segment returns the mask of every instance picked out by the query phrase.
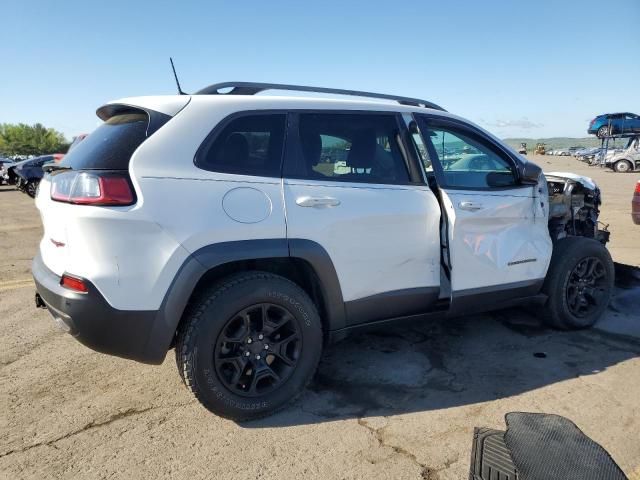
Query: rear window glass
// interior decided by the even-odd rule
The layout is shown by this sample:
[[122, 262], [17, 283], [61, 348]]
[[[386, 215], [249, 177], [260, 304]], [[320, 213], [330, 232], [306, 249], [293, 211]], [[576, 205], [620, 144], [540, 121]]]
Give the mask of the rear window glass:
[[114, 115], [106, 121], [71, 150], [62, 160], [61, 165], [70, 167], [74, 169], [106, 169], [121, 170], [128, 169], [130, 159], [135, 150], [140, 146], [147, 137], [149, 119], [146, 113], [137, 111]]

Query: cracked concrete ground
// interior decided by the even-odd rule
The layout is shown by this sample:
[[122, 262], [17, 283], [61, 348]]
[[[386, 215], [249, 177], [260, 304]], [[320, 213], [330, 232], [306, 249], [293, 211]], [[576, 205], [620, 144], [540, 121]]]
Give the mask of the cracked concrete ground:
[[[640, 478], [640, 317], [640, 281], [633, 269], [618, 267], [618, 288], [607, 315], [594, 329], [578, 332], [556, 332], [541, 326], [531, 311], [513, 310], [420, 324], [406, 324], [355, 335], [327, 350], [313, 383], [296, 403], [273, 417], [241, 425], [216, 417], [200, 407], [180, 383], [171, 351], [162, 366], [148, 366], [92, 352], [56, 329], [47, 312], [33, 307], [33, 287], [29, 283], [29, 263], [41, 234], [37, 212], [28, 196], [0, 186], [0, 479], [100, 478], [209, 479], [214, 478], [467, 479], [473, 426], [504, 429], [504, 415], [511, 411], [551, 412], [566, 416], [609, 451], [630, 478]], [[539, 162], [545, 169], [578, 171], [594, 177], [603, 189], [605, 203], [601, 219], [611, 224], [612, 240], [610, 248], [616, 262], [636, 266], [640, 263], [640, 227], [632, 225], [628, 212], [634, 177], [583, 167], [571, 159], [541, 158]]]

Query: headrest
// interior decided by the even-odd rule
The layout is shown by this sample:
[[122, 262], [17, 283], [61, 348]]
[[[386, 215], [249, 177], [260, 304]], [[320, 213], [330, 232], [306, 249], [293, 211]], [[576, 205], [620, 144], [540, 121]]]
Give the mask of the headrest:
[[243, 165], [248, 161], [249, 155], [249, 145], [244, 135], [236, 132], [232, 134], [228, 137], [222, 150], [222, 161], [226, 164]]
[[376, 138], [375, 131], [371, 129], [360, 131], [354, 138], [347, 160], [348, 166], [352, 168], [369, 168], [373, 165], [376, 149]]

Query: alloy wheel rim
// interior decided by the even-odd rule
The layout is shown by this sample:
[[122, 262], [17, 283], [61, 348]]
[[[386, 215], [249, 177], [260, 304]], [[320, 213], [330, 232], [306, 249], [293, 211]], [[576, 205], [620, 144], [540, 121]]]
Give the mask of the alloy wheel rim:
[[273, 391], [286, 382], [296, 368], [302, 348], [302, 338], [297, 319], [284, 307], [269, 303], [259, 303], [246, 308], [229, 319], [219, 335], [214, 348], [213, 361], [219, 380], [232, 392], [242, 396], [254, 397], [263, 395]]
[[567, 283], [566, 296], [567, 304], [569, 309], [573, 315], [579, 318], [583, 318], [591, 314], [600, 307], [605, 298], [607, 277], [605, 268], [601, 260], [595, 257], [586, 257], [579, 261], [570, 273]]

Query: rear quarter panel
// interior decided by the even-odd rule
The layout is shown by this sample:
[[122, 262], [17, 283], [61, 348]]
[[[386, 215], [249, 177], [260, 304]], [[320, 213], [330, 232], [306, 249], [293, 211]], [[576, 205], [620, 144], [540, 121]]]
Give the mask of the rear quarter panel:
[[100, 207], [67, 204], [50, 200], [50, 181], [45, 177], [41, 183], [36, 201], [43, 222], [44, 234], [40, 244], [40, 250], [44, 264], [58, 276], [67, 273], [85, 278], [92, 282], [112, 307], [123, 310], [154, 310], [158, 309], [169, 286], [172, 276], [189, 255], [157, 222], [149, 218], [139, 207]]
[[[286, 238], [286, 231], [281, 179], [219, 173], [204, 170], [195, 166], [194, 159], [197, 149], [214, 127], [224, 118], [238, 110], [237, 102], [220, 99], [213, 109], [210, 102], [193, 101], [142, 145], [131, 159], [130, 170], [138, 195], [138, 206], [149, 218], [154, 220], [164, 231], [191, 253], [207, 245], [234, 240]], [[241, 209], [260, 211], [251, 218], [242, 218]]]

